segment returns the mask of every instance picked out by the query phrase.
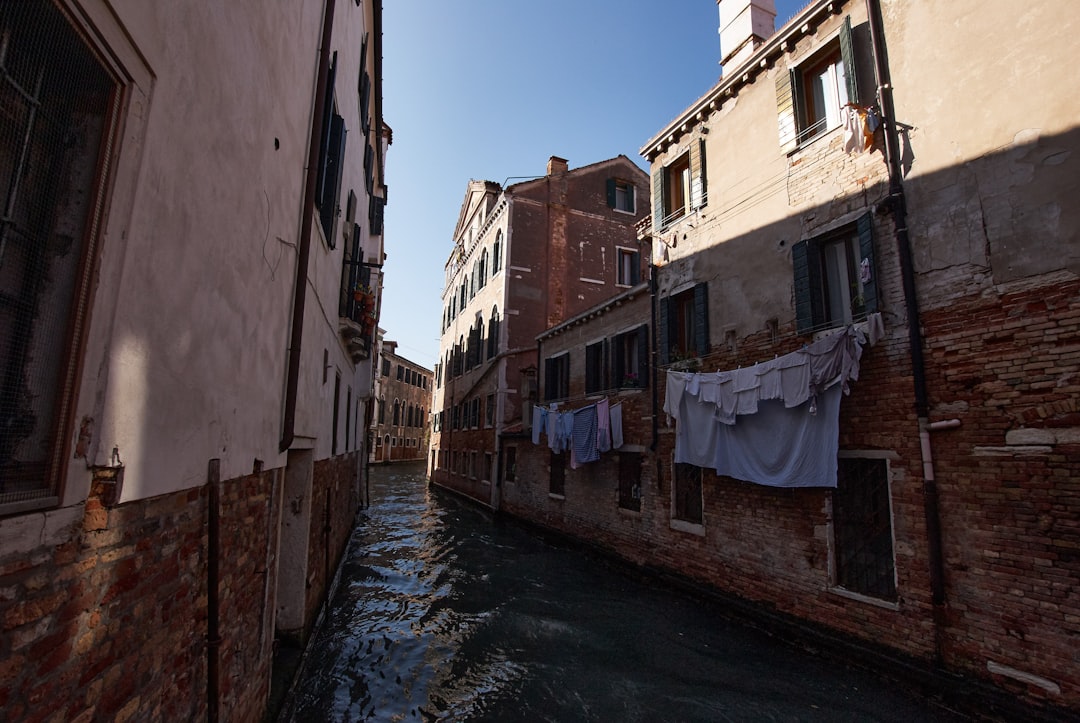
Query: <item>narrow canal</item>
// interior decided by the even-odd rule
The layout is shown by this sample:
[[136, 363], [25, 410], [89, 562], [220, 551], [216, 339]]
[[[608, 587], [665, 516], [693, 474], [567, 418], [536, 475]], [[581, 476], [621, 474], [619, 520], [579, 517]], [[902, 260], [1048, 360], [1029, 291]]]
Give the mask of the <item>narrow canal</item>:
[[640, 580], [579, 551], [552, 544], [426, 484], [421, 465], [373, 468], [372, 501], [356, 530], [326, 622], [315, 636], [285, 718], [294, 721], [795, 721], [926, 721], [954, 719], [885, 681], [794, 649], [762, 633], [730, 622], [710, 605]]

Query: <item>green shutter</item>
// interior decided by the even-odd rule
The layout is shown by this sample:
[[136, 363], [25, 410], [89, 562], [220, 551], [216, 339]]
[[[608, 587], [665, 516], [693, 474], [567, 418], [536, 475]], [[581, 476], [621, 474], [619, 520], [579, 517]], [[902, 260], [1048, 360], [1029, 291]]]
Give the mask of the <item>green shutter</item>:
[[702, 192], [701, 183], [702, 163], [703, 159], [701, 154], [702, 148], [698, 143], [691, 142], [689, 150], [690, 178], [690, 186], [689, 190], [690, 200], [690, 209], [698, 209], [702, 204]]
[[700, 172], [701, 206], [706, 206], [708, 201], [707, 167], [706, 154], [706, 146], [705, 139], [701, 138], [699, 142]]
[[663, 229], [664, 211], [664, 200], [665, 196], [664, 187], [665, 168], [661, 165], [656, 168], [653, 173], [652, 180], [653, 203], [652, 207], [653, 221], [653, 233], [658, 234]]
[[658, 298], [657, 330], [659, 353], [659, 364], [664, 365], [669, 364], [670, 352], [668, 337], [670, 297]]
[[808, 242], [804, 240], [795, 244], [792, 248], [793, 273], [797, 333], [801, 334], [810, 332], [814, 325], [813, 320], [809, 278], [808, 249]]
[[779, 141], [782, 152], [787, 153], [796, 148], [798, 140], [795, 95], [796, 78], [793, 70], [787, 72], [778, 68], [776, 78], [776, 87], [778, 122]]
[[[870, 281], [863, 283], [864, 311], [869, 314], [878, 311], [878, 293], [876, 281], [876, 272], [874, 256], [874, 249], [872, 216], [869, 212], [858, 218], [857, 227], [861, 259], [869, 263]], [[855, 272], [860, 273], [861, 269]]]
[[707, 282], [697, 284], [694, 288], [694, 340], [695, 350], [698, 356], [704, 356], [709, 352], [708, 319], [708, 305]]
[[606, 189], [607, 205], [612, 208], [616, 208], [616, 181], [613, 177], [606, 180]]
[[639, 365], [637, 370], [638, 378], [638, 386], [647, 388], [649, 375], [648, 372], [649, 367], [648, 358], [648, 329], [647, 325], [641, 325], [637, 331], [637, 340]]
[[859, 103], [857, 72], [855, 62], [852, 35], [851, 17], [846, 16], [839, 38], [842, 62], [845, 70], [848, 99], [851, 103]]

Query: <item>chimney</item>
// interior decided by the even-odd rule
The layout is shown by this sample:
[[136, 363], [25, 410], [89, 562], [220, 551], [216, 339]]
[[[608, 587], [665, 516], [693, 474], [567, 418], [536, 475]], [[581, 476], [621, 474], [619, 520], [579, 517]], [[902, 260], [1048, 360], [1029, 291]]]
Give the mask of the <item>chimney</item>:
[[746, 61], [774, 31], [776, 13], [775, 0], [717, 0], [720, 22], [719, 27], [721, 56], [721, 63], [724, 72], [733, 70]]
[[551, 156], [547, 164], [547, 176], [565, 173], [568, 171], [568, 160], [555, 156]]

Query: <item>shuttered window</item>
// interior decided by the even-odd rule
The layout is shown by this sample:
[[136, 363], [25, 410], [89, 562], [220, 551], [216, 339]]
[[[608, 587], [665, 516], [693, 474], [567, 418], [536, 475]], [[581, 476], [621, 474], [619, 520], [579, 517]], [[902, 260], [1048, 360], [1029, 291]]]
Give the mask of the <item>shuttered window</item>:
[[708, 200], [707, 179], [706, 147], [704, 139], [694, 139], [690, 143], [686, 151], [666, 165], [654, 169], [652, 179], [653, 201], [653, 231], [661, 231], [675, 221], [689, 213], [706, 205]]
[[677, 294], [661, 299], [658, 320], [659, 354], [661, 364], [667, 364], [684, 359], [701, 357], [709, 352], [708, 312], [708, 296], [706, 283], [702, 283]]
[[796, 243], [792, 249], [796, 320], [798, 333], [804, 333], [839, 326], [861, 320], [879, 309], [875, 264], [872, 215], [868, 211], [855, 222], [833, 232]]
[[777, 69], [776, 92], [779, 142], [782, 152], [786, 153], [840, 125], [844, 106], [849, 103], [859, 104], [858, 79], [855, 64], [855, 55], [850, 17], [846, 17], [838, 38], [827, 44], [820, 51], [790, 70]]

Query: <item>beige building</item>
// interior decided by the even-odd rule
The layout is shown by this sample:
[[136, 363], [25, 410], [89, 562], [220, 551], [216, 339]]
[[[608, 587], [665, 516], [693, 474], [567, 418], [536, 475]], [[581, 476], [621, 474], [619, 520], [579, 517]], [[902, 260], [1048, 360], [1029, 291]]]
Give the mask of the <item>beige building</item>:
[[371, 428], [373, 440], [370, 444], [369, 460], [376, 463], [404, 461], [426, 461], [430, 435], [430, 413], [433, 389], [433, 371], [396, 354], [397, 342], [382, 341], [377, 364], [375, 405]]
[[381, 119], [381, 5], [376, 2], [267, 3], [255, 0], [216, 3], [59, 0], [3, 4], [0, 13], [0, 175], [6, 206], [0, 237], [4, 274], [0, 296], [0, 586], [2, 706], [10, 719], [259, 719], [266, 708], [274, 644], [306, 637], [346, 542], [360, 501], [365, 419], [372, 388], [371, 340], [377, 316], [383, 246], [384, 160], [391, 133]]

